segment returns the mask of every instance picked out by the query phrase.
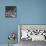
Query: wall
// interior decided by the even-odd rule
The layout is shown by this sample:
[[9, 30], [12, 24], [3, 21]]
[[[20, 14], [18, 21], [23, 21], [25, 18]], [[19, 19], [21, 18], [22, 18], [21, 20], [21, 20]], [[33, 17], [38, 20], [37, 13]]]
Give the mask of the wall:
[[23, 6], [22, 11], [21, 22], [19, 23], [23, 24], [27, 24], [25, 23], [30, 24], [46, 24], [46, 0], [23, 0]]
[[[5, 44], [6, 43], [7, 45], [8, 41], [7, 37], [9, 33], [10, 32], [16, 32], [17, 33], [18, 32], [17, 27], [18, 24], [46, 24], [46, 0], [0, 0], [0, 44]], [[15, 5], [17, 8], [17, 17], [15, 18], [5, 18], [5, 6], [9, 6], [7, 5]], [[16, 41], [17, 43], [17, 40]]]

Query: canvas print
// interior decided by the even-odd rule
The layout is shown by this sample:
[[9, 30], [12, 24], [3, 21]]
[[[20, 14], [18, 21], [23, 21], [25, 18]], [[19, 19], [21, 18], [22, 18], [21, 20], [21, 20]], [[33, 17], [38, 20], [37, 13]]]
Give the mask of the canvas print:
[[12, 17], [12, 18], [16, 17], [16, 6], [5, 6], [5, 17]]
[[[19, 46], [38, 46], [36, 45], [40, 46], [41, 45], [42, 46], [44, 42], [45, 43], [46, 43], [46, 25], [37, 25], [25, 24], [19, 24], [18, 27], [18, 42], [20, 43]], [[45, 46], [46, 46], [46, 45], [45, 45]]]
[[46, 41], [46, 25], [28, 25], [24, 24], [26, 25], [19, 25], [20, 29], [19, 32], [20, 30], [20, 42], [21, 40], [25, 40], [38, 41]]

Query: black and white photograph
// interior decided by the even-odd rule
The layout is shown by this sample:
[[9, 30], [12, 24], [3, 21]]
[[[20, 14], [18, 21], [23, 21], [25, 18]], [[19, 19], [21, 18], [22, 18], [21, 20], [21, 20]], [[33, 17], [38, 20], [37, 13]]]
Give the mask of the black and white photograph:
[[9, 17], [13, 18], [16, 17], [16, 6], [5, 6], [5, 17]]

